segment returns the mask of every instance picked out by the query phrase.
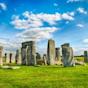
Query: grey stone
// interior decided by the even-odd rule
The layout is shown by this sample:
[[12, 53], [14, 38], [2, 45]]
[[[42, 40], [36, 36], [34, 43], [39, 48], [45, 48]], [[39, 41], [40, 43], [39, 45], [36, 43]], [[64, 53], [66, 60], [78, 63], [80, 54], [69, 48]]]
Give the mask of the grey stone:
[[88, 51], [84, 51], [84, 62], [88, 62]]
[[51, 39], [49, 40], [48, 41], [47, 54], [47, 61], [48, 65], [54, 65], [55, 63], [55, 44], [54, 40]]
[[22, 65], [26, 65], [26, 56], [27, 58], [26, 53], [26, 48], [23, 48], [22, 46], [21, 51], [22, 62], [21, 60], [22, 64]]
[[63, 64], [65, 67], [68, 66], [75, 66], [75, 62], [74, 59], [72, 47], [70, 47], [69, 43], [65, 43], [67, 44], [63, 44], [62, 47], [62, 60]]
[[23, 50], [22, 57], [22, 61], [23, 65], [36, 65], [36, 53], [35, 42], [33, 41], [28, 41], [30, 42], [26, 42], [22, 43], [22, 47], [23, 49], [22, 52]]
[[38, 53], [36, 53], [36, 60], [39, 59], [41, 59], [41, 55]]
[[43, 56], [44, 65], [47, 65], [47, 55], [45, 53]]
[[10, 53], [9, 56], [9, 63], [12, 63], [12, 53]]
[[55, 48], [55, 61], [60, 61], [61, 60], [60, 53], [60, 48]]
[[19, 50], [16, 50], [15, 61], [16, 64], [18, 64], [19, 58]]
[[85, 66], [86, 64], [84, 62], [75, 60], [75, 65], [81, 65]]
[[17, 66], [1, 66], [2, 69], [19, 69], [21, 67]]
[[5, 53], [4, 56], [5, 64], [7, 61], [7, 53]]

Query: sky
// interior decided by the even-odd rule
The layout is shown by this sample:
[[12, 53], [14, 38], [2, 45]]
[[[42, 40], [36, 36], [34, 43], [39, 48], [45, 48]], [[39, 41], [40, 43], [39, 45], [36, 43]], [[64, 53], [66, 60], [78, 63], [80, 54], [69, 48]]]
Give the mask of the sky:
[[48, 39], [54, 39], [55, 41], [56, 47], [60, 47], [62, 44], [66, 43], [70, 43], [70, 46], [73, 47], [74, 53], [76, 55], [82, 55], [84, 50], [88, 50], [88, 0], [0, 0], [0, 45], [4, 47], [4, 51], [6, 52], [10, 52], [15, 51], [15, 50], [20, 48], [21, 47], [21, 43], [27, 41], [32, 41], [30, 40], [36, 41], [37, 52], [44, 53], [46, 53]]

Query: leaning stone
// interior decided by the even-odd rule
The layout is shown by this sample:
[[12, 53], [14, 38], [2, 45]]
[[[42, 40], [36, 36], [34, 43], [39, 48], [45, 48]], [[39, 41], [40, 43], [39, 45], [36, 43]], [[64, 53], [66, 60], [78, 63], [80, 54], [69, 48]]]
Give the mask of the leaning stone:
[[73, 55], [73, 51], [72, 47], [70, 47], [69, 43], [65, 43], [67, 44], [63, 44], [62, 47], [62, 60], [63, 64], [65, 67], [70, 66], [75, 66], [74, 56]]

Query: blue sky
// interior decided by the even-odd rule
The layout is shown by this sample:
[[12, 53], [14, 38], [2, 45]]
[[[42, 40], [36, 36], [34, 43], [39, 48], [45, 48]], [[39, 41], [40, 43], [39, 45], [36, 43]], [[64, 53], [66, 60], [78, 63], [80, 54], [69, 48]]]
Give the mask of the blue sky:
[[0, 0], [0, 44], [3, 45], [6, 52], [9, 51], [15, 50], [20, 47], [21, 47], [21, 43], [25, 41], [35, 40], [37, 43], [37, 51], [45, 53], [46, 52], [47, 44], [47, 40], [51, 38], [55, 40], [56, 44], [56, 47], [60, 47], [61, 44], [66, 43], [70, 43], [74, 50], [74, 54], [83, 54], [84, 49], [85, 50], [88, 50], [88, 0]]

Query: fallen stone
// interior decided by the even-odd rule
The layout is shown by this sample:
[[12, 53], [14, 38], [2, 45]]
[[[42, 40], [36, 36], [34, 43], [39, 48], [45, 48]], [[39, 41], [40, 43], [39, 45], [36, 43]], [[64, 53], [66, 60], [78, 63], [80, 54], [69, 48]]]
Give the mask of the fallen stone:
[[19, 69], [21, 67], [17, 66], [1, 66], [2, 69]]
[[86, 64], [84, 62], [80, 61], [77, 61], [76, 59], [75, 64], [76, 65], [81, 65], [85, 66]]

